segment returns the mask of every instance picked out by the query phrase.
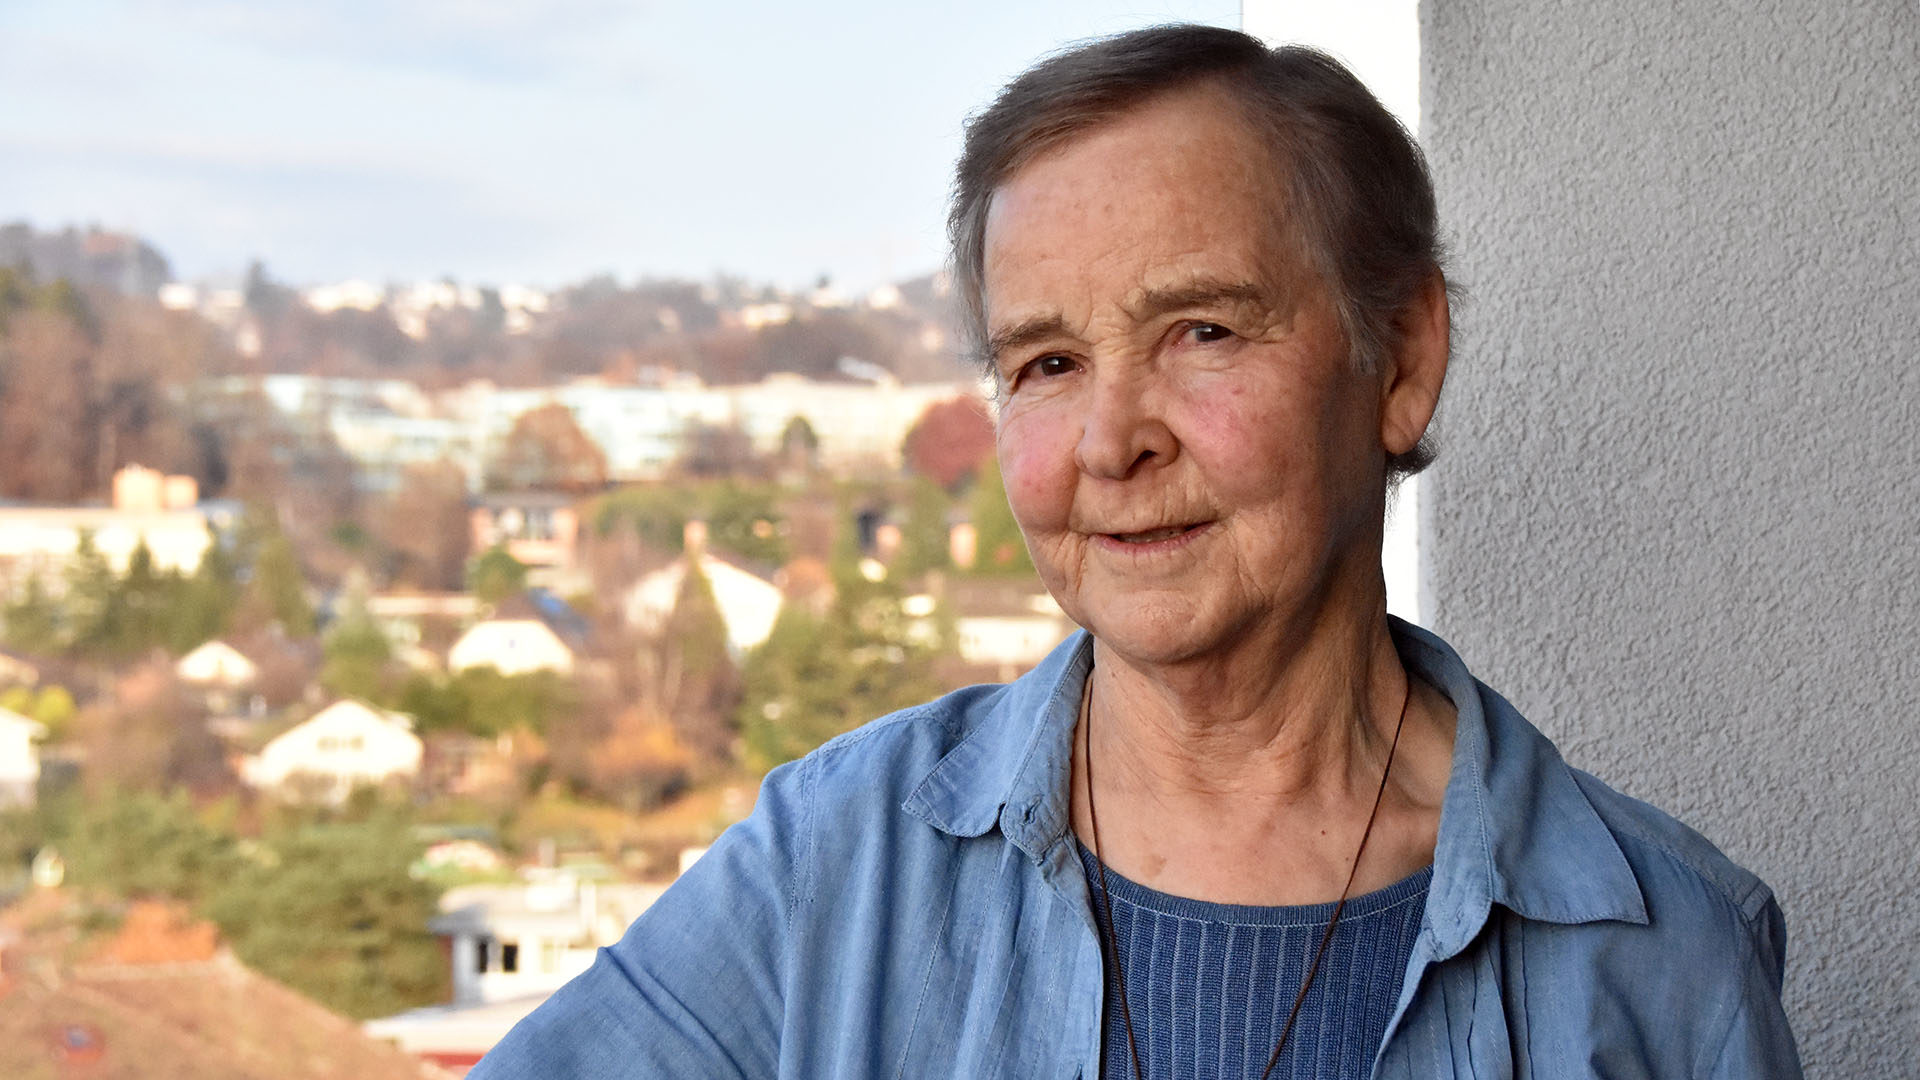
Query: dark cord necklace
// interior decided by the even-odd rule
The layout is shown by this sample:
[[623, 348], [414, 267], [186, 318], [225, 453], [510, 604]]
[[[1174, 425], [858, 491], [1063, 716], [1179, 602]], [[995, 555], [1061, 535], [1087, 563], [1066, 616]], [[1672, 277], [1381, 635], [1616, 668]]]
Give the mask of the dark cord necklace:
[[[1105, 861], [1101, 856], [1093, 783], [1090, 726], [1093, 673], [1089, 671], [1083, 691], [1080, 718], [1091, 849], [1099, 877], [1100, 893], [1105, 919], [1105, 945], [1116, 977], [1123, 1021], [1134, 1080], [1144, 1080], [1130, 1013], [1113, 914]], [[1411, 696], [1410, 676], [1377, 792], [1345, 884], [1260, 1079], [1267, 1080], [1275, 1068], [1343, 912], [1383, 798]]]

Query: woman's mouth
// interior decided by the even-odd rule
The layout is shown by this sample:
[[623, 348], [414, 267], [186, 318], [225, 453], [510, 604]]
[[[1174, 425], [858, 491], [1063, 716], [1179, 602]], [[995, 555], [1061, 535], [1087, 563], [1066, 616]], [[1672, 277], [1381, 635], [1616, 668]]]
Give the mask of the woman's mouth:
[[1135, 532], [1109, 533], [1103, 534], [1106, 538], [1121, 544], [1132, 545], [1142, 545], [1159, 544], [1184, 538], [1206, 527], [1207, 521], [1188, 524], [1167, 526]]

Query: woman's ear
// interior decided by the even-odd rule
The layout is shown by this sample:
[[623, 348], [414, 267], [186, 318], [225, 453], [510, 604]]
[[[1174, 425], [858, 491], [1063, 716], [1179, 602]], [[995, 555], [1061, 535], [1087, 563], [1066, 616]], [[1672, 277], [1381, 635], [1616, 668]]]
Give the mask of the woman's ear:
[[1445, 277], [1436, 269], [1423, 284], [1399, 320], [1400, 334], [1395, 348], [1386, 356], [1381, 378], [1380, 438], [1384, 450], [1392, 457], [1409, 453], [1419, 443], [1433, 417], [1445, 377], [1450, 351], [1450, 316]]

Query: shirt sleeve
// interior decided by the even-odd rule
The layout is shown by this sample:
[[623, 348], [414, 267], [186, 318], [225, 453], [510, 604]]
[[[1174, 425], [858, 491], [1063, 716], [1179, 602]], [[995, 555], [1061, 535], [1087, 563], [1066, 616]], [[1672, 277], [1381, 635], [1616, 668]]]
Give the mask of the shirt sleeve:
[[751, 817], [726, 831], [611, 947], [600, 949], [592, 966], [525, 1018], [469, 1073], [470, 1080], [687, 1077], [773, 1078], [778, 1068], [789, 949], [788, 934], [810, 836], [803, 759], [769, 773]]
[[1712, 1080], [1802, 1080], [1802, 1069], [1781, 998], [1784, 968], [1785, 934], [1783, 916], [1777, 902], [1769, 896], [1754, 923], [1755, 945], [1744, 976], [1742, 994], [1717, 1057], [1705, 1075]]

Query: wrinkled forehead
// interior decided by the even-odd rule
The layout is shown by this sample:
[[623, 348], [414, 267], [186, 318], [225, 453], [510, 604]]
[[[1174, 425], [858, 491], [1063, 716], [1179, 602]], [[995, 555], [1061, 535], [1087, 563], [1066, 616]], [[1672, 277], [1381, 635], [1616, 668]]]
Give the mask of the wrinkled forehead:
[[1223, 93], [1209, 88], [1162, 96], [1060, 142], [1015, 169], [990, 197], [983, 236], [982, 299], [989, 333], [1006, 320], [1032, 317], [1031, 304], [1055, 302], [1075, 289], [1094, 290], [1116, 303], [1137, 305], [1146, 294], [1189, 286], [1195, 280], [1268, 283], [1277, 291], [1291, 291], [1305, 264], [1290, 224], [1284, 181], [1270, 148]]

